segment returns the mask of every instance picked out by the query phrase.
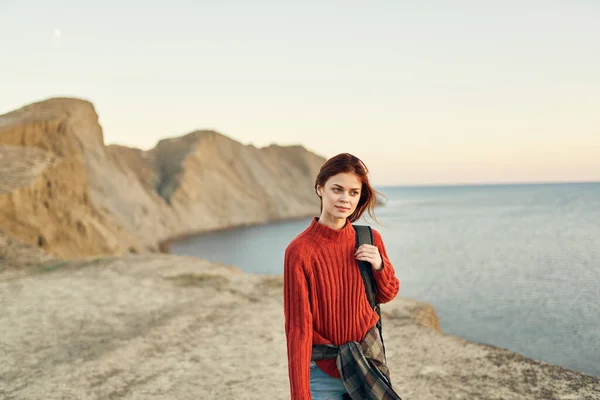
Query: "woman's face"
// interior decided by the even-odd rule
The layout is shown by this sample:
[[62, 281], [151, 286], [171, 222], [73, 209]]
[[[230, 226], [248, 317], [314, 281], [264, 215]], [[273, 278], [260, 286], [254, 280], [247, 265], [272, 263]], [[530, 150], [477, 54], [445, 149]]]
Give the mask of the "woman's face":
[[322, 208], [321, 218], [325, 218], [333, 222], [340, 219], [345, 219], [351, 215], [355, 210], [359, 202], [362, 186], [362, 182], [356, 174], [352, 173], [340, 173], [329, 178], [325, 183], [324, 187], [320, 186], [317, 187], [317, 192], [322, 199], [323, 209]]

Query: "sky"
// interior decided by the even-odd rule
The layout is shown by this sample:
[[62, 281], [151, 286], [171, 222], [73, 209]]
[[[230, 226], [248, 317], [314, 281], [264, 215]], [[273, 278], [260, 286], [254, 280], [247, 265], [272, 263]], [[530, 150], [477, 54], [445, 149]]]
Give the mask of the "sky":
[[596, 0], [483, 1], [479, 0], [367, 1], [287, 1], [193, 1], [173, 0], [166, 2], [104, 0], [100, 2], [66, 1], [0, 0], [0, 114], [49, 97], [79, 97], [94, 103], [107, 142], [150, 150], [161, 139], [183, 135], [197, 129], [213, 129], [240, 142], [257, 146], [300, 144], [325, 158], [347, 151], [361, 158], [369, 168], [372, 182], [377, 185], [406, 185], [582, 181], [600, 181], [600, 3]]

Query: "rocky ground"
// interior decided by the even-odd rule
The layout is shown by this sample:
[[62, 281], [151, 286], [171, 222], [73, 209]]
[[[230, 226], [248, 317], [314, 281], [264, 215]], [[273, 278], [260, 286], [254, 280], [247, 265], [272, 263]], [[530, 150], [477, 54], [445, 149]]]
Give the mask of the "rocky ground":
[[[0, 347], [3, 353], [0, 365], [0, 399], [288, 399], [288, 389], [281, 277], [249, 275], [231, 267], [191, 258], [162, 255], [133, 255], [125, 257], [95, 258], [77, 261], [50, 261], [18, 268], [11, 267], [0, 270]], [[384, 333], [393, 382], [404, 400], [484, 399], [600, 399], [600, 379], [525, 358], [504, 350], [468, 342], [439, 332], [435, 312], [428, 305], [401, 298], [384, 306]]]

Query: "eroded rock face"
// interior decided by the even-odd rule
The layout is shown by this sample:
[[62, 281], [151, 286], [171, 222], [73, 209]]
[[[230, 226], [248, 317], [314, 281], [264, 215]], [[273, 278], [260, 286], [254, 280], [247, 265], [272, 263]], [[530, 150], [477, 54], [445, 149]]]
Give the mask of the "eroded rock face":
[[299, 146], [258, 148], [244, 145], [213, 131], [197, 131], [184, 136], [160, 141], [154, 149], [147, 151], [119, 146], [105, 146], [96, 111], [91, 103], [77, 99], [52, 99], [29, 105], [0, 117], [0, 226], [7, 234], [24, 243], [63, 258], [105, 254], [116, 255], [158, 250], [160, 243], [169, 238], [232, 226], [266, 222], [272, 220], [312, 215], [318, 212], [319, 203], [313, 189], [314, 179], [324, 159]]
[[106, 217], [91, 204], [84, 164], [78, 157], [65, 155], [59, 156], [51, 151], [37, 147], [6, 145], [0, 145], [0, 226], [6, 234], [19, 241], [59, 257], [84, 256], [106, 253], [118, 253], [120, 249], [117, 238], [118, 226], [110, 224]]

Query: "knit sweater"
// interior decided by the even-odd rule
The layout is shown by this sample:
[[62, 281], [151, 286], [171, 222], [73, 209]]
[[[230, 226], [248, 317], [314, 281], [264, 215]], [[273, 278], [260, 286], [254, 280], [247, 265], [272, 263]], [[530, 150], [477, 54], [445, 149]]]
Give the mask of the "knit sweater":
[[[351, 341], [360, 342], [369, 330], [378, 320], [378, 315], [370, 306], [365, 293], [364, 284], [354, 255], [356, 242], [354, 229], [348, 219], [342, 230], [335, 230], [318, 222], [318, 218], [314, 218], [309, 227], [297, 236], [286, 248], [284, 262], [284, 307], [290, 388], [292, 400], [311, 399], [310, 388], [310, 364], [312, 345], [331, 344], [338, 346]], [[373, 243], [378, 249], [382, 257], [383, 267], [378, 271], [372, 269], [378, 292], [376, 300], [379, 304], [391, 301], [398, 293], [400, 284], [393, 267], [389, 260], [380, 233], [373, 229]], [[335, 359], [316, 361], [319, 367], [328, 375], [340, 378]]]

